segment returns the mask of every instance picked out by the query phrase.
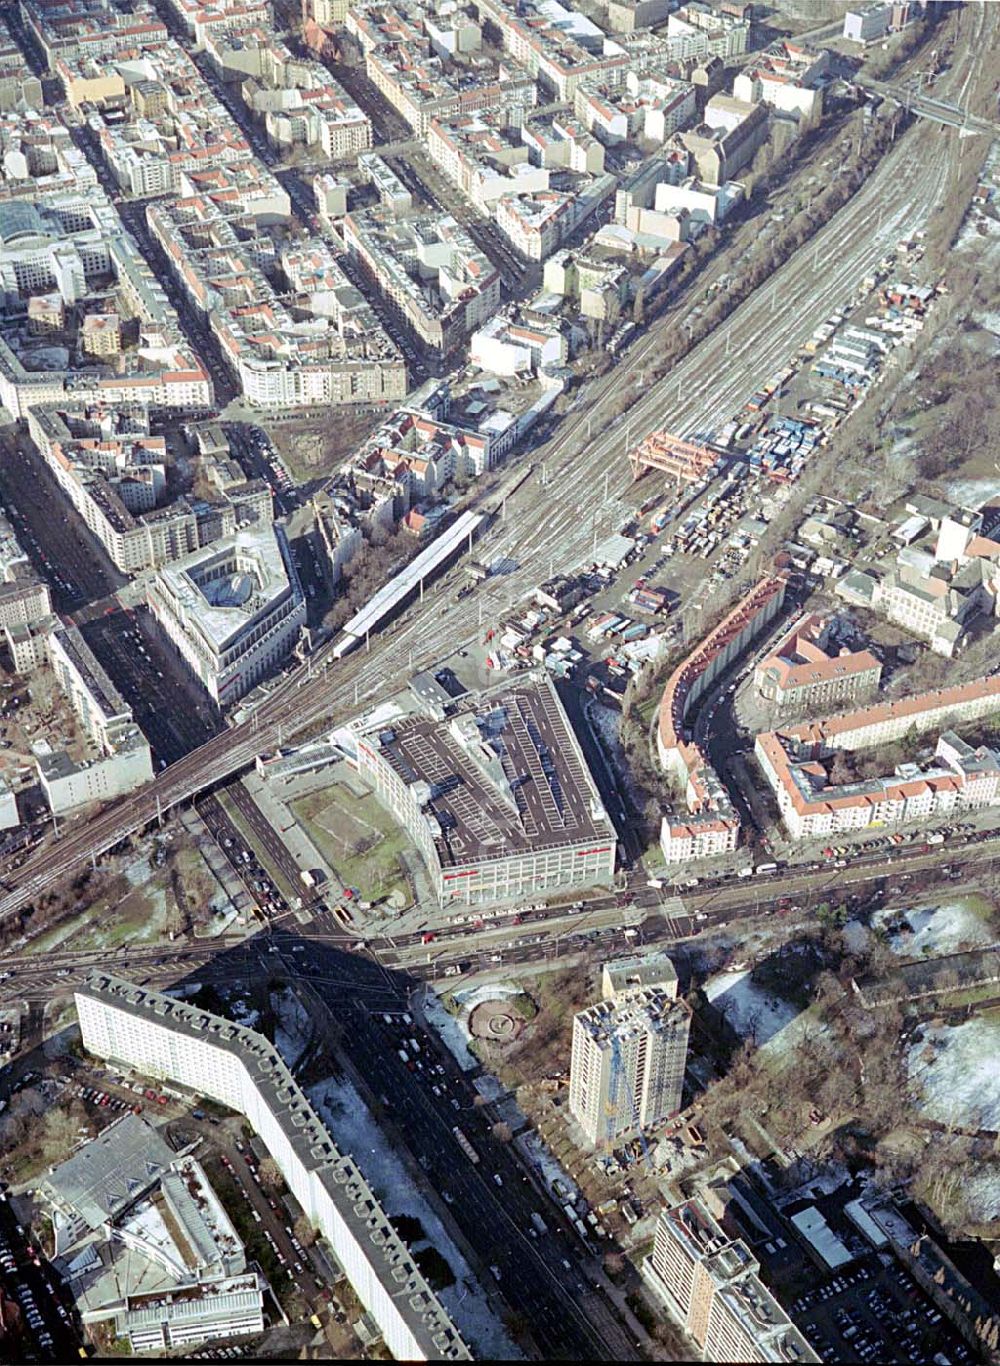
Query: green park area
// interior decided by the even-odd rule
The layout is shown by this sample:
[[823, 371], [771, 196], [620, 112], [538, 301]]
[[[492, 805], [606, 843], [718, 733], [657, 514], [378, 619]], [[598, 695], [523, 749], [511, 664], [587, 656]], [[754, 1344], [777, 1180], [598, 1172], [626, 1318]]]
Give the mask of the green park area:
[[412, 846], [408, 836], [372, 795], [358, 796], [341, 783], [306, 795], [291, 803], [291, 810], [345, 885], [357, 888], [363, 899], [376, 902], [396, 892], [403, 895], [407, 906], [413, 902], [412, 893], [400, 855]]

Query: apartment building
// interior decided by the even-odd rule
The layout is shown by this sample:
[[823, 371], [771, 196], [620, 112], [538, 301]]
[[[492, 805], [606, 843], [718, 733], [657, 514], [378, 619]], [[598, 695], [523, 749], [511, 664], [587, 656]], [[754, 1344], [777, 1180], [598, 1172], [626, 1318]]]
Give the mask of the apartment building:
[[929, 556], [904, 551], [882, 582], [877, 600], [879, 608], [889, 620], [927, 641], [933, 652], [952, 658], [964, 641], [970, 624], [980, 612], [994, 613], [1000, 586], [1000, 560], [976, 559], [960, 564], [936, 562]]
[[74, 994], [84, 1049], [96, 1056], [134, 1069], [142, 1075], [172, 1081], [242, 1114], [264, 1143], [306, 1216], [329, 1242], [358, 1299], [376, 1323], [391, 1354], [398, 1360], [469, 1360], [470, 1354], [453, 1322], [422, 1275], [354, 1161], [340, 1152], [272, 1044], [259, 1034], [196, 1007], [99, 972]]
[[667, 37], [672, 55], [680, 57], [712, 55], [726, 61], [746, 53], [750, 30], [749, 18], [728, 13], [711, 5], [691, 0], [668, 17]]
[[641, 986], [579, 1012], [574, 1017], [570, 1077], [569, 1109], [591, 1145], [612, 1147], [640, 1136], [680, 1110], [691, 1015], [689, 1006], [658, 986]]
[[671, 0], [610, 0], [608, 7], [608, 24], [613, 32], [631, 33], [638, 29], [650, 27], [663, 22], [668, 16]]
[[620, 261], [603, 258], [585, 251], [562, 249], [548, 258], [543, 269], [543, 286], [546, 291], [578, 301], [581, 316], [609, 322], [616, 320], [628, 301], [631, 289], [631, 276], [627, 266]]
[[57, 626], [48, 637], [48, 656], [53, 672], [100, 757], [78, 763], [61, 751], [35, 757], [42, 787], [53, 814], [60, 815], [80, 805], [121, 796], [153, 778], [152, 759], [149, 745], [133, 718], [132, 713], [76, 627]]
[[512, 318], [498, 315], [491, 319], [470, 338], [469, 361], [494, 374], [509, 376], [537, 373], [546, 367], [565, 364], [569, 357], [569, 344], [563, 327], [557, 322], [532, 324], [517, 322]]
[[931, 765], [900, 764], [892, 775], [836, 785], [831, 783], [826, 763], [838, 750], [855, 751], [898, 740], [907, 735], [955, 725], [1000, 711], [1000, 679], [990, 676], [967, 684], [760, 734], [755, 743], [755, 754], [775, 797], [785, 825], [794, 838], [865, 827], [922, 820], [956, 810], [996, 804], [1000, 797], [998, 755], [988, 748], [971, 749], [948, 729], [941, 736]]
[[742, 1240], [729, 1238], [701, 1200], [693, 1199], [664, 1210], [657, 1223], [653, 1251], [643, 1264], [644, 1279], [680, 1326], [695, 1340], [701, 1360], [724, 1363], [818, 1363], [820, 1358], [760, 1280], [758, 1263]]
[[689, 127], [697, 117], [697, 97], [694, 85], [666, 74], [654, 67], [627, 70], [622, 81], [620, 72], [613, 73], [610, 79], [587, 81], [579, 84], [574, 95], [574, 111], [585, 127], [610, 146], [629, 141], [665, 143], [677, 132]]
[[0, 17], [0, 112], [6, 113], [18, 106], [41, 110], [43, 102], [41, 83], [34, 74], [19, 46], [15, 41], [6, 23]]
[[848, 10], [845, 14], [842, 35], [845, 39], [863, 44], [868, 44], [884, 37], [889, 30], [894, 6], [890, 3], [876, 2]]
[[683, 786], [687, 813], [664, 817], [661, 827], [661, 847], [668, 863], [728, 853], [737, 847], [740, 819], [717, 773], [686, 722], [691, 709], [713, 681], [738, 659], [755, 637], [781, 612], [787, 583], [781, 575], [763, 579], [676, 668], [668, 680], [658, 709], [657, 748], [661, 765]]
[[439, 903], [472, 905], [519, 900], [549, 891], [611, 883], [614, 873], [617, 839], [561, 702], [547, 673], [534, 672], [459, 700], [444, 720], [413, 713], [387, 729], [376, 716], [336, 732], [334, 737], [355, 767], [411, 837], [423, 860]]
[[741, 101], [732, 101], [730, 97], [715, 95], [706, 106], [704, 124], [680, 134], [683, 144], [691, 156], [699, 177], [705, 184], [716, 187], [734, 179], [751, 161], [769, 133], [768, 109], [765, 104], [748, 105]]
[[855, 650], [834, 644], [835, 623], [818, 614], [810, 614], [797, 621], [771, 654], [757, 664], [754, 673], [754, 684], [761, 697], [789, 710], [818, 706], [831, 706], [844, 701], [864, 702], [877, 693], [881, 675], [881, 662], [868, 650]]
[[232, 705], [278, 667], [294, 649], [306, 620], [305, 600], [284, 531], [277, 526], [242, 529], [161, 568], [148, 590], [148, 603], [172, 644], [220, 708]]
[[491, 21], [500, 32], [504, 49], [533, 77], [538, 79], [559, 102], [572, 101], [579, 82], [630, 66], [630, 58], [621, 45], [610, 40], [597, 25], [580, 13], [551, 0], [544, 4], [534, 0], [480, 0], [477, 6], [481, 19]]
[[582, 187], [569, 191], [551, 189], [525, 195], [507, 195], [498, 200], [495, 215], [496, 224], [516, 249], [532, 260], [543, 261], [556, 250], [583, 224], [593, 217], [604, 203], [613, 197], [617, 188], [617, 178], [610, 174], [589, 178]]
[[381, 293], [424, 344], [447, 354], [496, 311], [500, 301], [500, 274], [488, 256], [477, 247], [467, 232], [452, 217], [424, 215], [403, 219], [380, 207], [347, 213], [341, 225], [347, 251]]
[[262, 24], [270, 28], [274, 18], [271, 0], [211, 0], [211, 4], [203, 0], [166, 0], [167, 7], [188, 36], [195, 40], [195, 50], [202, 50], [209, 36], [241, 29], [252, 24]]
[[769, 48], [734, 77], [733, 94], [739, 100], [751, 103], [763, 102], [783, 112], [797, 114], [809, 122], [815, 121], [822, 113], [823, 86], [829, 66], [829, 52], [825, 49], [815, 51], [787, 40], [781, 40]]
[[33, 577], [16, 578], [0, 583], [0, 627], [32, 623], [51, 615], [51, 595], [48, 583]]
[[659, 951], [651, 951], [644, 954], [611, 960], [602, 965], [602, 996], [605, 1001], [617, 1002], [636, 990], [657, 989], [673, 1001], [678, 996], [678, 980], [676, 970], [668, 955]]

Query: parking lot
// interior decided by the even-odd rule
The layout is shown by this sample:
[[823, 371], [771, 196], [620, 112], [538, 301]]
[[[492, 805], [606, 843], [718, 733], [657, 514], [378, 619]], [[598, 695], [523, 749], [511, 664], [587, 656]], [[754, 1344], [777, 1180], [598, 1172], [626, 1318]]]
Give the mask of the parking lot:
[[875, 1257], [814, 1287], [798, 1298], [790, 1307], [791, 1315], [824, 1362], [899, 1362], [914, 1366], [932, 1366], [936, 1363], [972, 1363], [977, 1357], [904, 1269], [888, 1254], [883, 1254], [890, 1264], [885, 1266]]

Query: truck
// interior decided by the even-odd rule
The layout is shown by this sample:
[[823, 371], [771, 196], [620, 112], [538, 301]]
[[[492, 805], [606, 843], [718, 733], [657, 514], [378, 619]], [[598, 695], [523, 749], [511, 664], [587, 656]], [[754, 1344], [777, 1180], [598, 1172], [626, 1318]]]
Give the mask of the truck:
[[759, 864], [754, 870], [757, 875], [767, 875], [777, 871], [777, 864], [774, 862]]
[[546, 1223], [539, 1212], [533, 1211], [531, 1215], [531, 1221], [537, 1232], [541, 1235], [545, 1235], [548, 1231]]
[[306, 887], [311, 889], [316, 886], [316, 881], [313, 874], [310, 870], [304, 869], [300, 873], [300, 878], [302, 882]]

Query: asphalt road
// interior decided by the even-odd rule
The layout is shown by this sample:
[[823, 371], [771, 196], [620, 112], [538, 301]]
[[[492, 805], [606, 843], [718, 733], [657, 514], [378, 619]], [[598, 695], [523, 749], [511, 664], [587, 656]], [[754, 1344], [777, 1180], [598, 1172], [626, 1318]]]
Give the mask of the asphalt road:
[[[390, 1122], [437, 1192], [447, 1192], [450, 1215], [479, 1258], [483, 1282], [490, 1285], [491, 1267], [498, 1269], [497, 1289], [512, 1310], [525, 1320], [543, 1358], [574, 1360], [636, 1360], [634, 1346], [603, 1299], [595, 1293], [584, 1272], [582, 1250], [563, 1234], [533, 1240], [527, 1231], [540, 1202], [517, 1158], [491, 1133], [492, 1115], [475, 1103], [477, 1094], [443, 1049], [415, 1025], [404, 1032], [419, 1037], [421, 1069], [410, 1070], [398, 1056], [400, 1030], [381, 1018], [387, 1009], [405, 1009], [410, 980], [386, 975], [388, 996], [382, 1001], [360, 1001], [351, 992], [312, 994], [312, 1018], [328, 1012], [337, 1019], [336, 1044], [387, 1110]], [[336, 950], [311, 944], [310, 959], [317, 971], [333, 973], [356, 969], [366, 960], [355, 954], [348, 961]], [[464, 1153], [452, 1131], [461, 1126], [481, 1159], [474, 1164]], [[291, 952], [282, 955], [289, 967], [297, 967]], [[430, 1067], [443, 1068], [445, 1087], [440, 1086], [441, 1079]]]

